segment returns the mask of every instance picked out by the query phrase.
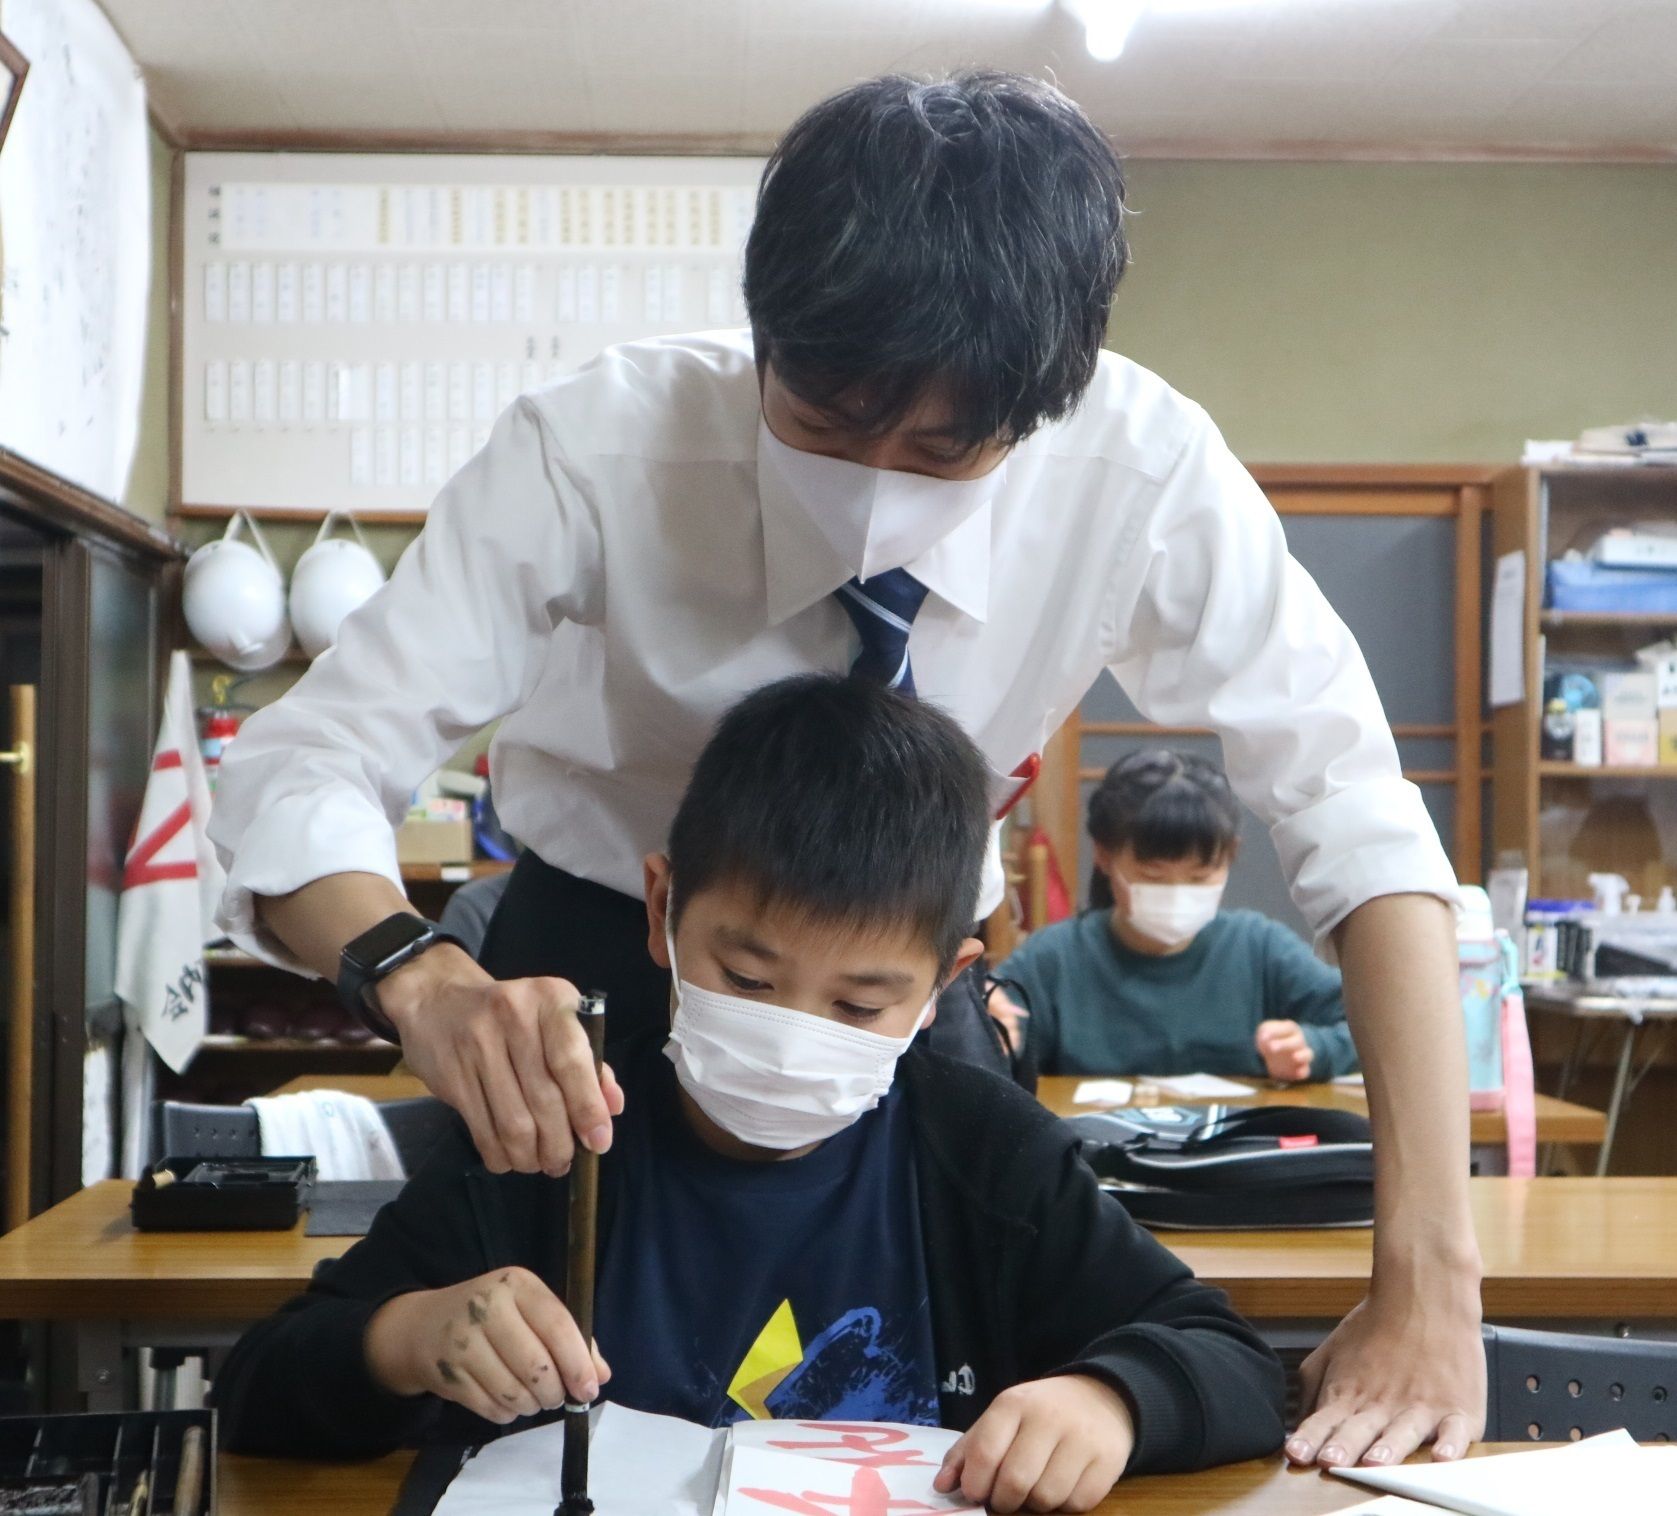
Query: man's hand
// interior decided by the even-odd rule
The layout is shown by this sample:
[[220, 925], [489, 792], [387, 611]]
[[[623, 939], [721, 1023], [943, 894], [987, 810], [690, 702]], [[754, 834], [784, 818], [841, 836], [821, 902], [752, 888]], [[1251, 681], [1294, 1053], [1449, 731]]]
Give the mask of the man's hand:
[[363, 1351], [372, 1379], [392, 1394], [409, 1396], [427, 1392], [460, 1404], [477, 1415], [500, 1425], [572, 1401], [591, 1402], [611, 1372], [594, 1345], [584, 1343], [573, 1317], [544, 1282], [526, 1269], [514, 1267], [497, 1270], [449, 1288], [404, 1294], [391, 1299], [372, 1316], [364, 1336]]
[[612, 1139], [611, 1118], [623, 1111], [623, 1095], [609, 1066], [596, 1078], [589, 1043], [575, 1016], [580, 998], [576, 987], [557, 977], [496, 982], [465, 952], [447, 943], [432, 947], [381, 981], [374, 990], [380, 1007], [399, 1031], [405, 1061], [435, 1094], [461, 1113], [486, 1166], [494, 1173], [543, 1171], [556, 1177], [568, 1171], [575, 1149], [574, 1130], [588, 1149], [604, 1153]]
[[1107, 1384], [1086, 1375], [1070, 1374], [1020, 1384], [1001, 1393], [971, 1428], [951, 1447], [933, 1484], [936, 1491], [961, 1495], [998, 1513], [1092, 1510], [1109, 1492], [1128, 1464], [1135, 1440], [1134, 1424], [1124, 1399]]
[[1315, 1406], [1286, 1444], [1286, 1455], [1296, 1462], [1332, 1465], [1400, 1463], [1423, 1443], [1432, 1439], [1434, 1460], [1458, 1459], [1483, 1433], [1486, 1416], [1486, 1365], [1481, 1334], [1476, 1271], [1464, 1266], [1429, 1286], [1406, 1286], [1389, 1299], [1378, 1286], [1301, 1366], [1302, 1403]]
[[1314, 1059], [1314, 1053], [1298, 1024], [1290, 1020], [1269, 1020], [1261, 1023], [1256, 1030], [1255, 1045], [1271, 1079], [1291, 1084], [1308, 1080]]

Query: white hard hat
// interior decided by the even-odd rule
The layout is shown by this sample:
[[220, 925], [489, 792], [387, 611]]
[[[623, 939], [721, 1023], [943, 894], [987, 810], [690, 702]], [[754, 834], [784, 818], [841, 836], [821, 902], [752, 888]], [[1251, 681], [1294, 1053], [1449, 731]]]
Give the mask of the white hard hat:
[[348, 516], [356, 541], [327, 536], [338, 516], [335, 512], [327, 516], [314, 543], [305, 551], [293, 570], [290, 593], [290, 613], [299, 644], [311, 659], [318, 656], [334, 642], [341, 621], [376, 592], [384, 581], [383, 571], [361, 536], [359, 526]]
[[[232, 517], [224, 537], [201, 546], [191, 556], [184, 572], [183, 609], [189, 629], [200, 644], [220, 661], [244, 673], [269, 668], [285, 655], [291, 639], [283, 581], [278, 568], [254, 521], [241, 512]], [[256, 546], [237, 540], [242, 526], [249, 525]]]

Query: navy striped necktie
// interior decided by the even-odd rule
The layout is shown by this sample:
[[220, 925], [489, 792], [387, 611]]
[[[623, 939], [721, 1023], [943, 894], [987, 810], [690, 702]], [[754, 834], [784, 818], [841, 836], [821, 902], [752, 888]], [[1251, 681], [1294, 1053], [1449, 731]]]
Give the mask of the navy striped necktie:
[[852, 664], [852, 674], [877, 680], [912, 697], [916, 693], [907, 646], [912, 625], [928, 592], [906, 569], [894, 568], [864, 580], [854, 577], [835, 592], [860, 636], [862, 648]]

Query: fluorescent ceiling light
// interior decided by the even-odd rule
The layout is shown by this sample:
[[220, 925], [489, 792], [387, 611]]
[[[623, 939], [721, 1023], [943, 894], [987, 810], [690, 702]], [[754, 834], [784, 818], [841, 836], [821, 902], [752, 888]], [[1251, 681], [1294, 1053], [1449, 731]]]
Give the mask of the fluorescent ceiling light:
[[1066, 9], [1084, 25], [1086, 47], [1091, 57], [1103, 62], [1116, 60], [1122, 53], [1134, 28], [1144, 12], [1171, 14], [1249, 8], [1272, 0], [1064, 0]]

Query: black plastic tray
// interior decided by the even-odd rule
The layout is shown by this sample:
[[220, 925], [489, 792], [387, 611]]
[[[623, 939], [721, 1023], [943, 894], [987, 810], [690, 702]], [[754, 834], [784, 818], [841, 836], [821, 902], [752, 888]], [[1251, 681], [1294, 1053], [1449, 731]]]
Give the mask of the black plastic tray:
[[313, 1156], [232, 1158], [168, 1157], [157, 1163], [136, 1183], [131, 1200], [132, 1223], [140, 1231], [287, 1230], [294, 1226], [305, 1209], [318, 1172]]

